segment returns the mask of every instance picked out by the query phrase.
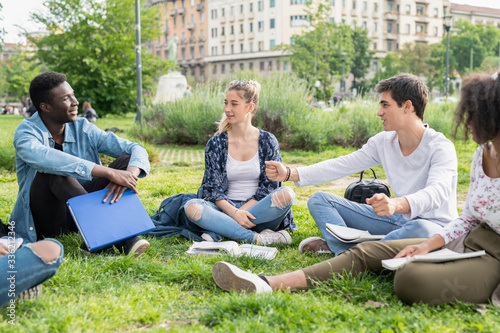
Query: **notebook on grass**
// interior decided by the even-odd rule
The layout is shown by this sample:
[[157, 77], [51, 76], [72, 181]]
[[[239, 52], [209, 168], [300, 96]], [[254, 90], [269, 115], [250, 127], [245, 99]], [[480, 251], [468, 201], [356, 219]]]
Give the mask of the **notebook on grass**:
[[155, 227], [136, 193], [129, 189], [125, 191], [119, 201], [112, 204], [108, 201], [105, 203], [101, 202], [108, 191], [108, 188], [69, 199], [67, 203], [68, 207], [88, 249], [92, 252], [126, 239], [154, 229]]

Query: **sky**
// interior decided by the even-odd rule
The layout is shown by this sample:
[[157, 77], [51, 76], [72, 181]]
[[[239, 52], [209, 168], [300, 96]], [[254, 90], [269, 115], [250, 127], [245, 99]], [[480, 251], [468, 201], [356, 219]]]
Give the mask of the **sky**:
[[[7, 33], [4, 37], [4, 41], [7, 43], [15, 43], [24, 42], [23, 38], [18, 36], [20, 29], [15, 26], [20, 25], [29, 32], [40, 30], [41, 27], [37, 25], [29, 19], [30, 13], [35, 12], [43, 12], [44, 8], [43, 5], [44, 0], [0, 0], [0, 2], [3, 6], [3, 8], [0, 12], [1, 21], [0, 22], [0, 26], [4, 28]], [[500, 9], [500, 0], [452, 0], [453, 3], [466, 4], [476, 6], [495, 8]]]

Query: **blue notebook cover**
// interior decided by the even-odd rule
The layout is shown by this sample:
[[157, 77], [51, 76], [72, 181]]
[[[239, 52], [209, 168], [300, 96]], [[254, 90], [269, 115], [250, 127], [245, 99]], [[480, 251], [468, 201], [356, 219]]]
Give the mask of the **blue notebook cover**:
[[92, 252], [126, 239], [154, 229], [154, 225], [136, 193], [129, 189], [125, 191], [119, 201], [112, 204], [109, 203], [110, 199], [105, 203], [101, 202], [108, 191], [108, 188], [69, 199], [67, 203], [68, 207], [88, 249]]

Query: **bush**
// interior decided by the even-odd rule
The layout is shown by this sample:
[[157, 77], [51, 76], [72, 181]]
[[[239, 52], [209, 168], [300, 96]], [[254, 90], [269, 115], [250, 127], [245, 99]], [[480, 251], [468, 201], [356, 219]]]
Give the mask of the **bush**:
[[[336, 145], [360, 147], [372, 136], [383, 130], [380, 119], [376, 114], [378, 103], [373, 100], [356, 100], [345, 106], [321, 110], [309, 106], [306, 99], [308, 90], [305, 82], [297, 78], [294, 74], [282, 73], [275, 73], [268, 78], [263, 78], [256, 73], [244, 72], [238, 74], [238, 78], [252, 78], [260, 83], [262, 88], [258, 110], [254, 119], [254, 125], [276, 135], [282, 149], [296, 149], [319, 150], [326, 145]], [[223, 100], [228, 83], [217, 82], [197, 86], [194, 90], [193, 96], [167, 103], [148, 106], [144, 114], [144, 122], [142, 127], [137, 126], [132, 129], [133, 134], [142, 140], [156, 144], [192, 144], [205, 145], [208, 140], [216, 131], [218, 122], [223, 114]], [[425, 121], [432, 127], [451, 138], [452, 131], [454, 104], [430, 104], [427, 108]]]

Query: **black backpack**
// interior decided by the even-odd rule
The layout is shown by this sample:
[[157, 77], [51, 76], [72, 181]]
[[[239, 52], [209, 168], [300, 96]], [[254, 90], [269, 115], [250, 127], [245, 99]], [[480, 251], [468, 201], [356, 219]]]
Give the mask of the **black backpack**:
[[383, 193], [390, 197], [390, 191], [387, 185], [377, 179], [376, 175], [373, 169], [369, 168], [373, 172], [374, 179], [370, 180], [363, 180], [363, 170], [360, 175], [360, 180], [352, 183], [348, 186], [345, 192], [344, 197], [349, 200], [360, 203], [366, 204], [366, 199], [371, 197], [377, 193]]

